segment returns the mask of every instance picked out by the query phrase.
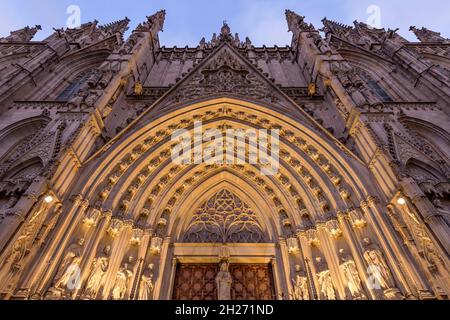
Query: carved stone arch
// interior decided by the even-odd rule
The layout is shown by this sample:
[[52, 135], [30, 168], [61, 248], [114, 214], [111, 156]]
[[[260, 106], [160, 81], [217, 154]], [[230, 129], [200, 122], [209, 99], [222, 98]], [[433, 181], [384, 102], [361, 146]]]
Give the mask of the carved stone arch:
[[[441, 128], [447, 124], [442, 122], [442, 126], [421, 119], [410, 117], [404, 116], [401, 120], [404, 125], [415, 134], [416, 134], [432, 147], [448, 163], [450, 160], [450, 134], [445, 129]], [[441, 119], [436, 119], [437, 121], [441, 121]]]
[[373, 78], [375, 82], [380, 83], [382, 88], [386, 91], [393, 100], [405, 101], [410, 100], [420, 100], [421, 97], [417, 96], [417, 92], [411, 85], [406, 85], [414, 80], [406, 79], [407, 75], [403, 74], [401, 70], [397, 70], [397, 74], [392, 72], [393, 65], [389, 60], [381, 59], [383, 58], [377, 59], [370, 55], [359, 52], [348, 50], [344, 50], [339, 53], [348, 61], [350, 65], [358, 68], [366, 73]]
[[14, 123], [8, 126], [0, 131], [0, 162], [6, 159], [12, 151], [22, 142], [26, 139], [36, 134], [40, 130], [46, 126], [52, 120], [45, 116], [36, 116], [38, 117], [27, 118], [20, 121]]
[[35, 175], [36, 173], [36, 169], [41, 169], [43, 168], [43, 164], [41, 159], [37, 157], [35, 157], [19, 163], [14, 166], [9, 170], [5, 176], [5, 178], [10, 179], [20, 179], [24, 177], [26, 176], [24, 175]]
[[[176, 195], [179, 188], [184, 187], [186, 190], [179, 196], [175, 205], [170, 205], [170, 211], [173, 212], [183, 209], [186, 201], [190, 201], [189, 197], [195, 189], [211, 188], [211, 182], [217, 183], [218, 177], [223, 177], [225, 182], [237, 185], [243, 189], [244, 186], [252, 192], [253, 196], [259, 199], [270, 208], [272, 222], [279, 223], [281, 219], [280, 214], [280, 210], [284, 210], [288, 217], [292, 226], [298, 226], [300, 220], [296, 209], [290, 205], [290, 203], [283, 194], [279, 194], [274, 191], [281, 187], [268, 181], [267, 187], [274, 190], [273, 195], [267, 192], [267, 188], [263, 188], [246, 176], [236, 170], [229, 168], [224, 168], [220, 167], [211, 171], [207, 171], [197, 179], [193, 181], [191, 185], [186, 184], [186, 181], [191, 180], [196, 171], [183, 177], [183, 179], [178, 179], [178, 183], [172, 184], [156, 202], [149, 208], [150, 214], [148, 221], [149, 225], [154, 225], [161, 216], [162, 210], [167, 208], [168, 202], [174, 194]], [[140, 203], [137, 207], [141, 208], [146, 204]], [[282, 234], [282, 230], [278, 229], [279, 234]], [[273, 200], [277, 197], [277, 201]]]
[[228, 172], [223, 172], [211, 177], [217, 181], [208, 184], [206, 189], [196, 188], [192, 188], [179, 206], [172, 214], [174, 216], [173, 221], [169, 227], [168, 231], [168, 235], [172, 236], [176, 242], [184, 242], [185, 233], [188, 229], [197, 210], [207, 201], [219, 192], [223, 190], [227, 190], [232, 193], [253, 210], [259, 226], [264, 237], [260, 242], [275, 242], [282, 233], [276, 209], [273, 206], [263, 195], [252, 187], [247, 185], [238, 184], [239, 180], [233, 181], [227, 178], [233, 178]]
[[26, 191], [37, 176], [40, 175], [44, 167], [41, 159], [36, 157], [25, 161], [18, 164], [13, 167], [6, 172], [4, 176], [0, 180], [0, 204], [9, 202], [8, 207], [12, 207], [20, 196]]
[[436, 196], [443, 197], [443, 192], [437, 187], [441, 183], [447, 183], [448, 181], [444, 175], [440, 171], [436, 169], [436, 165], [431, 162], [425, 162], [414, 158], [410, 158], [405, 165], [405, 169], [409, 176], [410, 176], [418, 183], [421, 188], [427, 195], [432, 196]]
[[[339, 193], [336, 188], [325, 174], [320, 170], [322, 170], [313, 160], [309, 159], [309, 155], [301, 153], [298, 148], [288, 141], [282, 141], [283, 146], [289, 153], [290, 157], [297, 159], [302, 159], [303, 166], [305, 167], [305, 177], [310, 176], [313, 180], [322, 190], [324, 195], [330, 202], [331, 206], [336, 211], [346, 209], [342, 207]], [[136, 177], [145, 169], [146, 163], [150, 160], [147, 155], [158, 155], [164, 153], [168, 154], [164, 160], [154, 171], [161, 175], [160, 172], [168, 173], [166, 167], [169, 167], [171, 163], [170, 154], [170, 139], [164, 143], [159, 145], [159, 149], [152, 149], [148, 150], [136, 160], [133, 160], [126, 174], [122, 174], [122, 178], [116, 184], [113, 191], [112, 189], [110, 194], [121, 195], [126, 194], [128, 188], [133, 187]], [[311, 199], [312, 189], [305, 183], [304, 177], [295, 171], [283, 156], [280, 159], [280, 175], [282, 175], [288, 180], [287, 184], [292, 185], [294, 189], [301, 190], [306, 194], [306, 199], [310, 204], [318, 200]], [[108, 199], [107, 206], [114, 208], [118, 207], [119, 196], [112, 199]], [[144, 181], [153, 181], [158, 180], [158, 175], [150, 175], [144, 178]], [[284, 190], [289, 186], [283, 186], [287, 183], [278, 183], [276, 189]], [[140, 182], [139, 186], [140, 190], [149, 188], [149, 184]], [[212, 127], [217, 126], [215, 122], [208, 124]], [[249, 124], [245, 124], [242, 128], [250, 128]], [[318, 204], [310, 206], [310, 208], [317, 208]], [[125, 161], [132, 161], [128, 156]], [[219, 118], [217, 122], [222, 122]], [[271, 178], [273, 181], [277, 178]], [[209, 128], [205, 125], [205, 129]]]
[[[124, 169], [118, 177], [119, 181], [123, 176], [130, 182], [139, 175], [139, 170], [144, 168], [143, 160], [135, 161], [140, 158], [150, 160], [148, 154], [157, 155], [163, 150], [165, 145], [170, 148], [170, 137], [166, 140], [168, 124], [180, 124], [187, 119], [191, 121], [202, 112], [214, 114], [231, 107], [236, 112], [246, 113], [253, 118], [263, 117], [280, 125], [283, 130], [292, 130], [298, 137], [302, 137], [307, 141], [301, 143], [307, 143], [316, 149], [319, 154], [324, 156], [331, 167], [335, 169], [350, 186], [358, 199], [364, 199], [369, 194], [376, 194], [375, 190], [371, 190], [371, 185], [362, 182], [367, 175], [361, 174], [365, 169], [361, 162], [338, 143], [334, 144], [311, 127], [293, 120], [288, 116], [279, 114], [248, 102], [225, 98], [207, 101], [181, 109], [136, 126], [135, 130], [129, 130], [121, 134], [113, 141], [87, 161], [87, 165], [80, 178], [86, 180], [85, 184], [77, 186], [72, 192], [83, 194], [91, 198], [96, 198], [107, 180], [117, 169], [119, 165], [124, 164]], [[290, 149], [291, 157], [302, 158], [306, 155], [297, 156], [299, 148], [304, 145], [300, 144], [294, 148]], [[314, 170], [322, 170], [320, 165], [316, 164]], [[155, 139], [159, 132], [163, 132], [161, 138]], [[211, 115], [206, 118], [212, 119], [216, 116]], [[116, 182], [117, 184], [123, 186], [122, 182]]]

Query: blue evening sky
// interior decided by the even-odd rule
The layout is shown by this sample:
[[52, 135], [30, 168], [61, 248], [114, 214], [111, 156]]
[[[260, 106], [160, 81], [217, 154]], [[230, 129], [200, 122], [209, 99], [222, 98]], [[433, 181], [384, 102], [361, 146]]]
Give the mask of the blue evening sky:
[[381, 23], [383, 27], [400, 28], [400, 33], [412, 41], [416, 38], [407, 30], [412, 25], [419, 27], [425, 26], [441, 33], [450, 39], [450, 1], [444, 0], [275, 0], [132, 0], [0, 0], [0, 36], [8, 35], [10, 31], [28, 25], [40, 24], [44, 28], [35, 39], [40, 40], [52, 32], [52, 27], [65, 27], [68, 16], [66, 10], [68, 6], [74, 4], [80, 6], [82, 15], [82, 23], [96, 19], [102, 24], [128, 16], [132, 21], [129, 27], [134, 28], [139, 22], [144, 21], [146, 15], [150, 15], [161, 9], [167, 9], [165, 29], [161, 37], [161, 45], [182, 47], [186, 45], [196, 46], [203, 35], [209, 40], [213, 32], [219, 32], [223, 20], [227, 20], [233, 32], [238, 32], [242, 40], [248, 35], [255, 45], [283, 45], [290, 44], [291, 36], [287, 31], [284, 10], [288, 8], [306, 16], [308, 22], [312, 22], [316, 27], [321, 28], [320, 20], [324, 17], [349, 24], [356, 20], [366, 22], [368, 18], [366, 11], [369, 5], [378, 5], [381, 9]]

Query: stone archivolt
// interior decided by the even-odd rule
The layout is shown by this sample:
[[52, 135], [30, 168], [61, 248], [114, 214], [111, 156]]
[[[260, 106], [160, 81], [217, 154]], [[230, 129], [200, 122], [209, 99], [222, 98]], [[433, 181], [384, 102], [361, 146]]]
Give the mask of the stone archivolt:
[[[28, 43], [38, 28], [26, 28], [0, 40], [0, 55], [12, 52], [5, 61], [0, 59], [0, 70], [9, 80], [0, 86], [0, 138], [0, 226], [0, 294], [3, 299], [170, 299], [178, 263], [219, 263], [271, 264], [276, 292], [282, 297], [296, 299], [447, 299], [450, 292], [448, 249], [448, 150], [443, 142], [448, 135], [444, 129], [450, 90], [444, 84], [446, 65], [434, 68], [428, 64], [432, 56], [420, 57], [425, 47], [443, 58], [447, 39], [426, 29], [412, 29], [423, 42], [407, 43], [392, 30], [369, 30], [366, 25], [345, 26], [324, 19], [326, 39], [300, 15], [287, 11], [288, 26], [294, 35], [291, 47], [255, 48], [247, 37], [243, 43], [227, 24], [208, 42], [203, 39], [197, 48], [160, 48], [158, 36], [164, 25], [165, 11], [160, 11], [138, 26], [125, 41], [121, 38], [129, 22], [127, 18], [99, 28], [96, 22], [85, 24], [78, 30], [58, 30], [43, 42]], [[263, 176], [261, 165], [209, 163], [182, 165], [171, 162], [172, 134], [180, 128], [193, 134], [195, 121], [202, 121], [204, 130], [278, 129], [280, 133], [280, 169], [275, 176]], [[56, 74], [45, 88], [37, 85], [28, 102], [15, 99], [30, 77], [23, 70], [34, 70], [38, 53], [47, 58], [39, 63]], [[67, 85], [77, 93], [64, 101], [55, 101]], [[425, 126], [418, 119], [422, 111], [433, 115]], [[74, 275], [81, 285], [68, 287]], [[73, 62], [64, 75], [65, 63]], [[420, 73], [414, 84], [407, 82]], [[397, 85], [398, 93], [388, 89]], [[380, 101], [390, 95], [391, 101]]]

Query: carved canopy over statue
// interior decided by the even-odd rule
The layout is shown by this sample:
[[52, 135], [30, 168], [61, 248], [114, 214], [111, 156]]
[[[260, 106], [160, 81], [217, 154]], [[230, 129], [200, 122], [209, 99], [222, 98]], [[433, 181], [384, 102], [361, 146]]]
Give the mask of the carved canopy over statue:
[[184, 237], [184, 241], [190, 243], [259, 243], [266, 242], [265, 236], [253, 210], [239, 198], [230, 191], [223, 189], [211, 198], [195, 213]]

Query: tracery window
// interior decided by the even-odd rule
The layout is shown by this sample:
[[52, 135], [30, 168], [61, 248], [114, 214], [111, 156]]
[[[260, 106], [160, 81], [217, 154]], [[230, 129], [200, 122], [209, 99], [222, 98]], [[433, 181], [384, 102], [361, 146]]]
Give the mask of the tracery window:
[[74, 97], [93, 73], [95, 71], [92, 69], [84, 72], [79, 75], [69, 83], [69, 84], [59, 95], [56, 99], [58, 101], [67, 101]]
[[389, 95], [384, 88], [383, 89], [377, 81], [376, 81], [369, 75], [365, 72], [360, 72], [360, 74], [363, 79], [367, 84], [368, 86], [372, 91], [381, 101], [386, 102], [392, 102], [393, 100]]
[[230, 191], [223, 189], [212, 197], [197, 210], [190, 223], [184, 238], [184, 242], [191, 243], [258, 243], [267, 242], [261, 227], [253, 210], [238, 197]]

